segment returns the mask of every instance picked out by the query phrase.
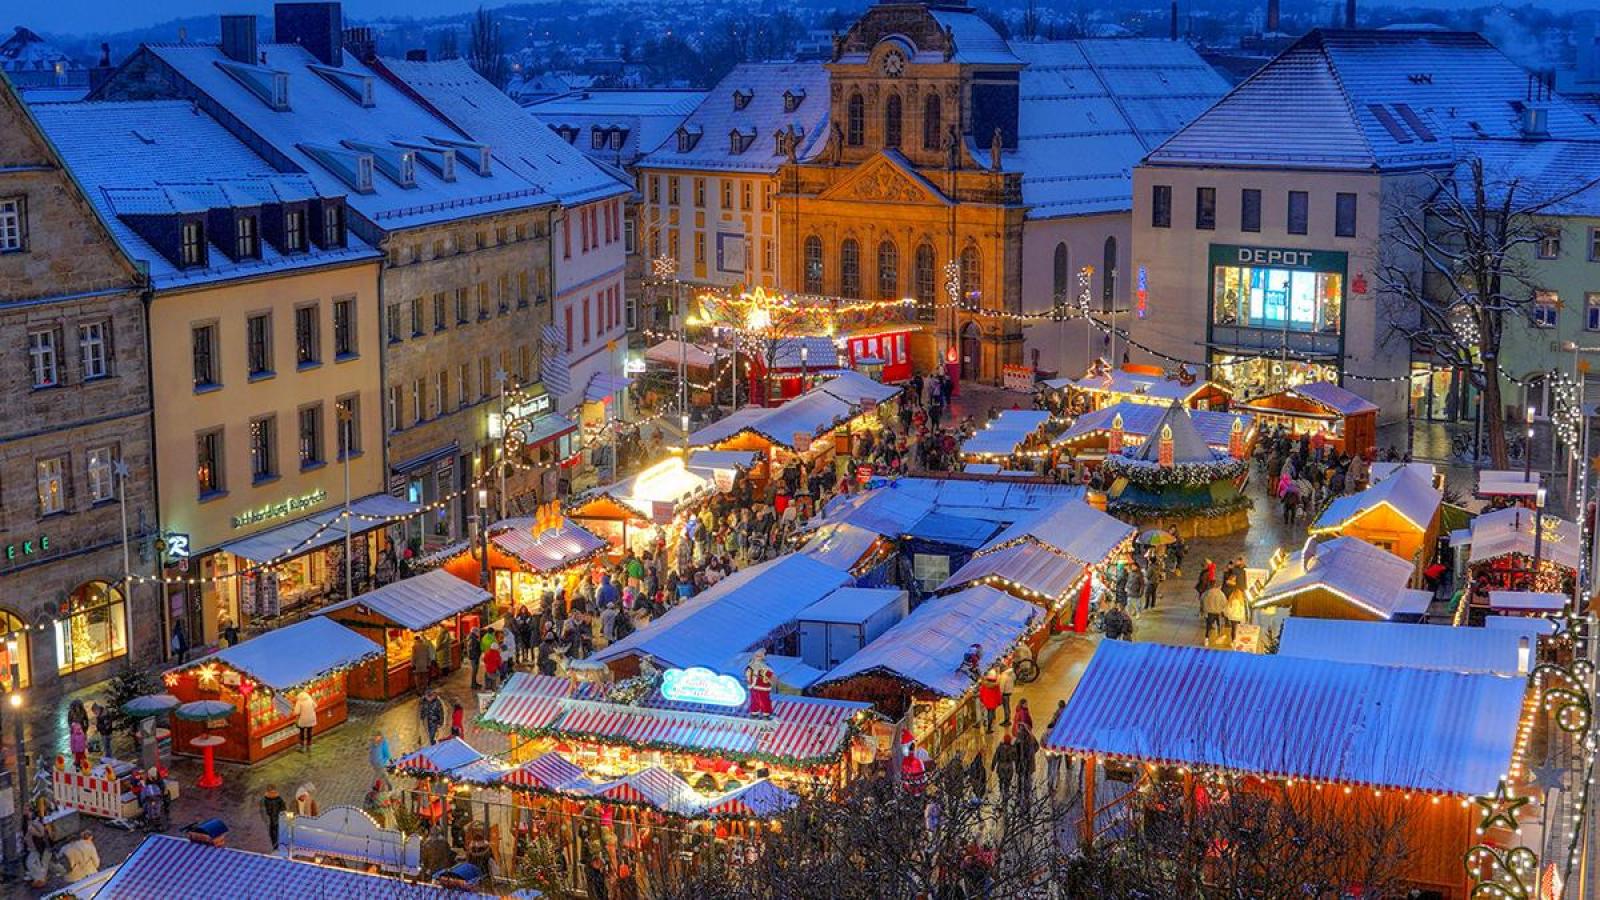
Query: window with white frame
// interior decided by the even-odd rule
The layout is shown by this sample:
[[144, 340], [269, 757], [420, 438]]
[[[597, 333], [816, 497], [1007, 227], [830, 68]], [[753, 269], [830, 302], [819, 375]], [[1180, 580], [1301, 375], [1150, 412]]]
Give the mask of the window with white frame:
[[80, 365], [83, 379], [88, 380], [108, 377], [111, 373], [111, 357], [110, 324], [108, 320], [79, 325]]
[[64, 512], [66, 508], [67, 490], [67, 459], [64, 455], [38, 460], [36, 464], [37, 474], [37, 490], [40, 515], [49, 515]]
[[19, 197], [0, 198], [0, 253], [20, 252], [26, 249], [25, 216], [25, 198]]
[[114, 467], [117, 456], [116, 448], [112, 446], [102, 446], [89, 449], [86, 453], [86, 467], [89, 495], [92, 503], [100, 503], [115, 499], [115, 476]]
[[1539, 328], [1556, 328], [1559, 313], [1560, 303], [1557, 292], [1551, 291], [1536, 291], [1534, 295], [1534, 302], [1530, 310], [1531, 321], [1533, 326]]
[[1600, 331], [1600, 293], [1591, 292], [1585, 294], [1585, 326], [1587, 331]]
[[1548, 227], [1540, 230], [1537, 246], [1537, 256], [1541, 259], [1555, 259], [1559, 257], [1561, 246], [1561, 233], [1558, 227]]
[[52, 387], [59, 384], [59, 368], [57, 352], [57, 332], [53, 329], [40, 329], [29, 332], [28, 340], [30, 373], [32, 386], [36, 388]]

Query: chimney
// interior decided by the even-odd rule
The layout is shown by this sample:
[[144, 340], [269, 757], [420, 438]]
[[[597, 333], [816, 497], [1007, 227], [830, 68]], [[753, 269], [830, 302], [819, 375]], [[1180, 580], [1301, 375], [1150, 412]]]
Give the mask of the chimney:
[[258, 59], [257, 24], [255, 15], [222, 15], [220, 20], [221, 28], [221, 50], [229, 59], [246, 64], [256, 64]]
[[1179, 39], [1179, 23], [1178, 4], [1177, 0], [1171, 0], [1170, 9], [1169, 40], [1176, 41]]
[[342, 40], [342, 10], [340, 2], [280, 2], [274, 6], [274, 42], [280, 44], [298, 44], [323, 64], [338, 67], [343, 65]]
[[428, 51], [424, 48], [408, 49], [404, 57], [407, 62], [428, 62]]
[[108, 43], [101, 43], [101, 57], [96, 66], [89, 71], [89, 86], [91, 94], [97, 91], [108, 80], [115, 69], [110, 60], [110, 48]]
[[1277, 33], [1279, 30], [1279, 8], [1280, 0], [1267, 0], [1265, 27], [1264, 30], [1267, 33]]
[[1356, 0], [1346, 0], [1345, 11], [1345, 27], [1348, 29], [1356, 29]]
[[355, 27], [344, 29], [343, 36], [343, 47], [363, 63], [369, 63], [376, 60], [376, 41], [371, 27]]

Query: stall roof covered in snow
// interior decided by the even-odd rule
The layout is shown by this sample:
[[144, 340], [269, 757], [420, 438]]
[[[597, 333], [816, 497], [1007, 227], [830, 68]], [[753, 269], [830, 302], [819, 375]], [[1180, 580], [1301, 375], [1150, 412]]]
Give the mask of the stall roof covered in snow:
[[1378, 407], [1370, 401], [1336, 384], [1326, 381], [1312, 381], [1288, 389], [1290, 393], [1319, 404], [1330, 411], [1345, 416], [1377, 411]]
[[717, 347], [707, 348], [697, 344], [680, 341], [674, 338], [668, 338], [648, 348], [643, 356], [647, 362], [675, 368], [681, 364], [691, 368], [709, 369], [722, 355]]
[[1188, 409], [1179, 401], [1173, 400], [1153, 427], [1154, 439], [1147, 440], [1130, 451], [1125, 451], [1125, 459], [1159, 466], [1162, 437], [1170, 430], [1172, 447], [1172, 460], [1174, 464], [1211, 464], [1228, 459], [1227, 452], [1213, 449], [1195, 427]]
[[809, 539], [799, 552], [834, 567], [847, 570], [854, 569], [866, 556], [880, 537], [878, 533], [847, 523], [838, 523], [825, 526]]
[[886, 606], [898, 603], [904, 606], [905, 591], [895, 588], [841, 587], [822, 598], [796, 615], [797, 621], [849, 624], [860, 624], [866, 622]]
[[1526, 678], [1329, 661], [1147, 643], [1104, 641], [1097, 648], [1061, 717], [1042, 743], [1048, 751], [1100, 755], [1164, 765], [1180, 765], [1356, 785], [1475, 796], [1492, 793], [1511, 763], [1526, 690]]
[[636, 164], [639, 169], [683, 169], [775, 173], [787, 156], [777, 150], [777, 133], [793, 130], [797, 139], [796, 158], [806, 160], [825, 144], [828, 127], [829, 83], [826, 67], [819, 62], [755, 62], [736, 65], [704, 98], [679, 126]]
[[1526, 473], [1520, 470], [1486, 470], [1479, 471], [1477, 494], [1484, 497], [1501, 496], [1517, 496], [1534, 497], [1541, 484], [1542, 475], [1536, 472]]
[[817, 687], [865, 674], [884, 673], [916, 684], [935, 694], [947, 697], [961, 697], [976, 683], [972, 675], [960, 668], [968, 647], [977, 642], [981, 649], [979, 671], [984, 671], [1017, 644], [1044, 615], [1038, 606], [983, 585], [928, 599], [909, 615], [817, 681]]
[[1400, 471], [1408, 470], [1412, 471], [1426, 479], [1429, 484], [1434, 484], [1437, 477], [1437, 469], [1433, 464], [1424, 462], [1394, 462], [1381, 461], [1372, 463], [1370, 470], [1370, 480], [1374, 483], [1384, 480]]
[[[1478, 33], [1431, 30], [1370, 30], [1316, 29], [1304, 36], [1151, 153], [1147, 162], [1159, 165], [1270, 167], [1389, 171], [1453, 165], [1460, 155], [1458, 143], [1486, 138], [1522, 141], [1521, 109], [1529, 96], [1529, 73]], [[1542, 101], [1552, 139], [1594, 139], [1597, 130], [1578, 107], [1558, 95]]]
[[879, 403], [885, 402], [899, 395], [901, 391], [900, 387], [884, 384], [854, 370], [846, 370], [817, 384], [815, 389], [829, 394], [855, 406], [862, 406], [868, 401]]
[[1294, 554], [1271, 578], [1253, 604], [1258, 609], [1290, 603], [1297, 596], [1311, 590], [1325, 590], [1375, 615], [1387, 619], [1399, 614], [1424, 613], [1432, 599], [1429, 592], [1407, 588], [1415, 569], [1411, 562], [1357, 538], [1343, 536], [1323, 542], [1309, 544], [1307, 548]]
[[597, 652], [594, 658], [603, 661], [635, 655], [650, 656], [669, 666], [717, 665], [739, 653], [750, 650], [793, 623], [798, 612], [850, 580], [849, 573], [801, 554], [789, 554], [733, 573], [675, 607], [637, 631]]
[[1050, 421], [1050, 413], [1040, 410], [1016, 410], [1004, 410], [994, 419], [988, 422], [971, 437], [962, 443], [960, 451], [963, 455], [1009, 455], [1019, 450], [1024, 441], [1042, 429]]
[[980, 553], [986, 553], [1020, 541], [1029, 541], [1087, 565], [1098, 565], [1107, 560], [1117, 548], [1132, 537], [1135, 531], [1134, 527], [1092, 507], [1087, 503], [1077, 500], [1056, 504], [1012, 525], [992, 540]]
[[1510, 630], [1407, 623], [1336, 620], [1291, 616], [1283, 623], [1278, 652], [1281, 656], [1464, 672], [1488, 672], [1511, 674], [1519, 672], [1519, 633]]
[[974, 555], [937, 589], [947, 590], [980, 581], [998, 579], [1013, 583], [1048, 600], [1059, 597], [1079, 583], [1088, 569], [1083, 562], [1069, 558], [1037, 544], [1025, 541], [995, 551]]
[[1001, 527], [1030, 518], [1045, 508], [1082, 499], [1084, 487], [1044, 483], [910, 477], [896, 479], [883, 488], [829, 501], [822, 516], [812, 521], [813, 526], [844, 522], [890, 537], [916, 534], [921, 530], [960, 538], [954, 542], [977, 546]]
[[535, 572], [554, 572], [590, 557], [607, 547], [606, 541], [567, 518], [562, 518], [558, 528], [536, 532], [538, 520], [531, 517], [515, 517], [498, 522], [490, 526], [490, 542], [502, 551], [515, 557]]
[[[1052, 442], [1056, 445], [1072, 445], [1080, 442], [1097, 432], [1109, 432], [1116, 417], [1121, 415], [1124, 444], [1131, 446], [1147, 441], [1166, 411], [1159, 405], [1124, 400], [1078, 416], [1066, 430]], [[1233, 423], [1238, 420], [1246, 436], [1255, 428], [1254, 415], [1206, 410], [1190, 410], [1191, 421], [1207, 445], [1215, 449], [1225, 451], [1229, 448]]]
[[467, 900], [492, 897], [475, 891], [448, 891], [434, 884], [419, 884], [345, 868], [329, 866], [225, 847], [215, 847], [172, 835], [158, 834], [146, 837], [93, 895], [94, 900], [146, 900], [157, 896], [166, 900], [212, 900], [223, 897], [245, 898], [267, 894], [281, 898], [368, 897], [386, 900], [437, 900], [442, 896]]
[[713, 475], [709, 472], [688, 467], [680, 457], [667, 457], [642, 471], [612, 484], [594, 488], [573, 499], [569, 505], [570, 514], [581, 518], [586, 515], [585, 508], [596, 501], [609, 500], [628, 509], [646, 521], [667, 521], [683, 506], [715, 490]]
[[1327, 507], [1311, 527], [1313, 533], [1337, 530], [1354, 520], [1380, 507], [1387, 506], [1422, 532], [1427, 529], [1437, 513], [1443, 498], [1442, 492], [1434, 487], [1431, 478], [1414, 469], [1404, 468], [1361, 491], [1336, 497]]
[[1088, 373], [1077, 379], [1065, 378], [1048, 380], [1043, 383], [1053, 389], [1069, 388], [1096, 394], [1125, 395], [1134, 402], [1146, 402], [1164, 407], [1174, 399], [1186, 403], [1200, 393], [1209, 389], [1227, 391], [1221, 386], [1200, 379], [1186, 383], [1176, 377], [1118, 368], [1106, 370], [1097, 374]]
[[271, 630], [178, 667], [176, 671], [187, 671], [215, 662], [251, 677], [265, 686], [280, 693], [289, 691], [336, 669], [349, 667], [382, 654], [383, 650], [378, 644], [352, 630], [324, 617], [312, 618]]
[[1564, 610], [1570, 601], [1569, 597], [1561, 593], [1534, 591], [1491, 590], [1488, 596], [1490, 608], [1498, 612], [1510, 611], [1540, 613], [1558, 613]]
[[1543, 534], [1539, 549], [1542, 559], [1570, 569], [1577, 569], [1584, 547], [1579, 530], [1574, 523], [1548, 514], [1538, 518], [1533, 511], [1517, 505], [1480, 514], [1472, 520], [1470, 563], [1477, 563], [1513, 553], [1533, 557], [1536, 548], [1534, 521], [1541, 518]]
[[728, 440], [746, 432], [755, 433], [775, 445], [798, 450], [808, 449], [809, 445], [795, 447], [796, 435], [806, 435], [814, 439], [854, 417], [858, 407], [820, 389], [813, 389], [776, 407], [746, 407], [691, 434], [689, 440], [690, 446], [709, 447]]
[[687, 464], [690, 469], [705, 471], [724, 470], [749, 470], [761, 456], [755, 451], [701, 450], [691, 451], [687, 457]]
[[442, 569], [434, 569], [411, 577], [399, 580], [319, 610], [317, 614], [322, 615], [361, 605], [407, 630], [418, 631], [490, 601], [493, 597], [489, 592]]

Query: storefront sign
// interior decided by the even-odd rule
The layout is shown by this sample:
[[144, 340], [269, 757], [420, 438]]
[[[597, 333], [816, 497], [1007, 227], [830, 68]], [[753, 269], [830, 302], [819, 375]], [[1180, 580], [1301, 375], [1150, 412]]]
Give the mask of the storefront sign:
[[277, 518], [286, 517], [321, 504], [329, 496], [325, 490], [319, 489], [309, 493], [293, 497], [232, 517], [232, 526], [236, 529], [246, 527]]
[[552, 411], [553, 407], [553, 399], [547, 392], [526, 398], [507, 406], [505, 413], [507, 421], [514, 422]]
[[1210, 248], [1210, 262], [1212, 266], [1227, 265], [1292, 269], [1342, 273], [1346, 271], [1348, 257], [1344, 251], [1307, 250], [1292, 248], [1212, 244]]
[[41, 534], [38, 538], [21, 541], [5, 545], [4, 552], [6, 561], [23, 559], [47, 552], [51, 546], [50, 536]]
[[737, 679], [731, 676], [716, 673], [704, 667], [694, 667], [686, 669], [669, 669], [663, 672], [660, 693], [663, 698], [674, 701], [732, 707], [742, 706], [747, 698], [745, 686]]

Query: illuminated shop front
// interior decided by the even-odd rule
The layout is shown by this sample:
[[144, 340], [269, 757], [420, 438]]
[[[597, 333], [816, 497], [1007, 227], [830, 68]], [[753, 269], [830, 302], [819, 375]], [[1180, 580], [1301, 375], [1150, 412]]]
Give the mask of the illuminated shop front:
[[9, 693], [14, 690], [27, 687], [31, 684], [30, 655], [31, 647], [28, 628], [20, 618], [8, 610], [0, 609], [0, 644], [0, 693]]
[[1449, 422], [1470, 421], [1476, 419], [1481, 392], [1471, 383], [1470, 372], [1464, 368], [1413, 357], [1410, 370], [1410, 402], [1413, 417], [1420, 420]]
[[1211, 379], [1231, 387], [1243, 400], [1314, 380], [1337, 381], [1342, 367], [1348, 257], [1345, 252], [1212, 244], [1209, 253], [1209, 336]]
[[438, 675], [448, 674], [460, 665], [466, 640], [484, 622], [490, 594], [472, 582], [468, 582], [443, 569], [434, 569], [378, 588], [324, 609], [321, 614], [385, 648], [382, 666], [364, 666], [352, 672], [347, 684], [350, 695], [359, 699], [387, 700], [423, 686], [414, 684], [416, 643], [424, 642], [433, 649], [433, 672]]
[[[120, 586], [104, 581], [85, 582], [75, 590], [62, 605], [61, 613], [54, 623], [55, 648], [59, 674], [66, 675], [127, 655], [127, 614], [125, 598]], [[20, 623], [5, 622], [8, 630], [19, 631]], [[18, 652], [25, 659], [27, 654]]]
[[562, 515], [556, 500], [539, 508], [535, 516], [509, 518], [492, 524], [488, 530], [487, 564], [483, 561], [481, 541], [476, 541], [442, 562], [441, 567], [457, 578], [476, 585], [488, 571], [488, 585], [494, 599], [491, 616], [514, 615], [522, 606], [535, 613], [542, 607], [545, 595], [570, 596], [579, 578], [590, 577], [595, 562], [609, 546], [604, 539]]

